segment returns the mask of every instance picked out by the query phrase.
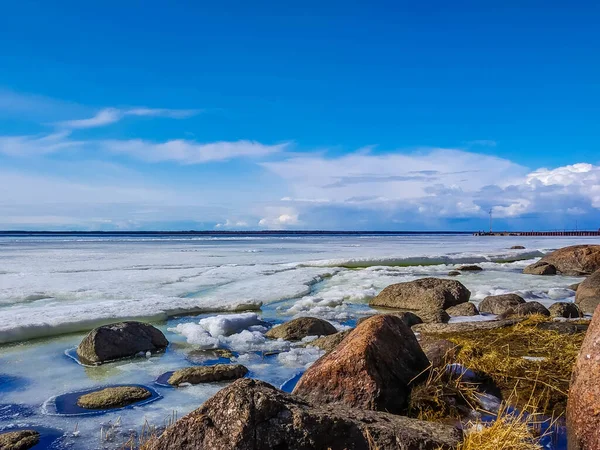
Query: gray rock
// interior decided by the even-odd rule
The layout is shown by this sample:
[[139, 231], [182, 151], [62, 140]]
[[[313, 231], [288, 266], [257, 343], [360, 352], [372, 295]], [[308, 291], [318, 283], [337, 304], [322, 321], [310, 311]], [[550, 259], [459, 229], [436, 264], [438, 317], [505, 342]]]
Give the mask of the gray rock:
[[600, 302], [600, 269], [580, 283], [579, 288], [577, 289], [575, 302], [581, 310], [583, 312], [589, 314], [593, 314]]
[[466, 302], [469, 300], [471, 293], [463, 284], [456, 280], [432, 278], [424, 278], [413, 281], [395, 284], [388, 286], [369, 302], [370, 306], [418, 311], [420, 310], [445, 309], [458, 304]]
[[416, 332], [422, 334], [435, 335], [458, 334], [489, 330], [511, 326], [521, 321], [523, 319], [507, 319], [503, 320], [486, 321], [468, 322], [462, 322], [442, 324], [423, 324], [415, 325], [412, 329]]
[[435, 309], [423, 310], [418, 311], [418, 316], [422, 321], [424, 323], [447, 323], [450, 319], [450, 315], [444, 310], [440, 308]]
[[579, 308], [576, 304], [568, 302], [556, 302], [549, 307], [549, 312], [552, 317], [577, 318], [583, 316]]
[[459, 271], [481, 271], [484, 269], [479, 266], [475, 265], [463, 265], [458, 268]]
[[40, 435], [36, 430], [20, 430], [18, 431], [13, 431], [2, 433], [0, 435], [0, 449], [5, 450], [27, 450], [32, 448], [39, 443]]
[[446, 339], [433, 339], [426, 336], [419, 341], [422, 349], [433, 367], [442, 367], [454, 360], [460, 347], [456, 344]]
[[498, 295], [485, 297], [479, 304], [479, 311], [482, 313], [495, 314], [499, 315], [504, 313], [520, 304], [525, 303], [525, 300], [517, 294], [504, 294], [502, 295]]
[[582, 283], [577, 283], [570, 285], [568, 288], [574, 291], [577, 291], [579, 286]]
[[448, 276], [456, 276], [461, 275], [461, 272], [457, 271], [458, 270], [453, 270], [448, 273]]
[[474, 316], [479, 315], [479, 311], [474, 304], [470, 302], [466, 302], [449, 308], [445, 311], [451, 316]]
[[338, 330], [330, 323], [322, 319], [311, 317], [301, 317], [274, 327], [266, 333], [266, 336], [273, 339], [279, 339], [279, 338], [290, 341], [298, 341], [308, 336], [325, 336], [335, 334]]
[[311, 346], [319, 348], [323, 350], [328, 353], [337, 347], [342, 341], [352, 330], [346, 330], [328, 336], [324, 336], [308, 343], [307, 346]]
[[512, 316], [523, 317], [531, 315], [537, 314], [545, 316], [550, 316], [550, 312], [545, 306], [540, 303], [536, 301], [530, 301], [515, 306], [509, 309], [509, 310], [502, 314], [502, 318], [506, 318]]
[[370, 449], [389, 450], [427, 450], [455, 448], [463, 436], [456, 428], [437, 423], [426, 422], [386, 413], [348, 408], [337, 405], [314, 404], [294, 395], [287, 394], [262, 381], [250, 379], [240, 379], [220, 391], [196, 410], [178, 421], [157, 438], [145, 445], [145, 450], [193, 450], [200, 449], [223, 450], [319, 450], [323, 449], [338, 450], [366, 450]]
[[217, 364], [212, 366], [197, 366], [181, 369], [174, 372], [169, 379], [168, 383], [174, 386], [178, 386], [185, 383], [195, 384], [211, 382], [228, 381], [243, 377], [248, 373], [248, 369], [244, 366], [239, 364]]
[[134, 356], [141, 352], [160, 352], [165, 350], [169, 343], [161, 331], [149, 324], [132, 321], [102, 326], [94, 329], [82, 340], [77, 349], [78, 358], [85, 364], [97, 364], [118, 359]]
[[510, 247], [510, 249], [525, 249], [525, 247], [520, 245], [517, 245]]

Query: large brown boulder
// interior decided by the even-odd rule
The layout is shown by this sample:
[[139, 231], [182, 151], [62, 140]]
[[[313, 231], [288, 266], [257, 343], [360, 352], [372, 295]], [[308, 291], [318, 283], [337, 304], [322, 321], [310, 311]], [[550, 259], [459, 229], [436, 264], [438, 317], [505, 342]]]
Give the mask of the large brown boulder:
[[543, 257], [540, 262], [551, 264], [558, 271], [564, 275], [578, 276], [589, 275], [600, 269], [600, 245], [577, 245], [559, 249]]
[[569, 393], [567, 407], [568, 450], [595, 450], [600, 449], [600, 308], [597, 308], [587, 332], [573, 371]]
[[27, 450], [35, 446], [39, 443], [40, 437], [39, 433], [34, 430], [18, 430], [20, 431], [15, 431], [0, 433], [0, 449], [5, 450]]
[[190, 367], [178, 370], [173, 373], [168, 380], [169, 385], [178, 386], [182, 384], [196, 384], [209, 382], [228, 381], [243, 377], [248, 373], [248, 369], [244, 366], [239, 364], [218, 364], [211, 366], [198, 366]]
[[149, 324], [132, 321], [102, 326], [94, 329], [82, 340], [77, 349], [78, 358], [85, 364], [97, 364], [122, 358], [134, 356], [139, 353], [164, 351], [169, 343], [161, 331]]
[[579, 286], [576, 292], [576, 298], [575, 302], [584, 313], [593, 314], [596, 308], [600, 303], [600, 270], [598, 270], [582, 282]]
[[373, 307], [380, 307], [411, 310], [425, 310], [445, 309], [458, 304], [466, 302], [469, 300], [471, 293], [463, 284], [456, 280], [432, 278], [424, 278], [409, 282], [399, 283], [388, 286], [384, 289], [374, 298], [370, 301], [369, 305]]
[[144, 450], [193, 450], [200, 449], [223, 450], [325, 450], [367, 450], [376, 448], [382, 450], [427, 450], [456, 448], [461, 439], [461, 433], [453, 427], [385, 413], [355, 409], [334, 405], [312, 404], [294, 395], [287, 394], [262, 381], [250, 379], [240, 379], [218, 392], [198, 409], [179, 420], [161, 435], [144, 446]]
[[428, 368], [429, 362], [411, 330], [400, 318], [390, 315], [377, 315], [360, 324], [331, 352], [317, 360], [303, 375], [294, 389], [294, 393], [316, 404], [327, 403], [337, 403], [364, 409], [387, 411], [393, 413], [401, 412], [405, 408], [411, 387], [411, 382]]
[[273, 339], [279, 339], [279, 338], [290, 341], [298, 341], [308, 336], [324, 336], [334, 334], [338, 331], [332, 324], [325, 320], [313, 317], [300, 317], [280, 325], [274, 327], [266, 333], [266, 336]]
[[500, 315], [521, 304], [525, 303], [525, 300], [517, 294], [504, 294], [502, 295], [487, 296], [479, 303], [479, 312], [484, 313], [495, 314]]

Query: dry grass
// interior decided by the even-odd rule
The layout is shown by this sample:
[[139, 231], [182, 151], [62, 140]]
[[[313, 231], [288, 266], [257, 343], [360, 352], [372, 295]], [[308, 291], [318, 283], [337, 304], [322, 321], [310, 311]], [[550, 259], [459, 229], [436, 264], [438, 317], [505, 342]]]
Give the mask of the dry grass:
[[480, 421], [468, 423], [465, 429], [465, 437], [462, 443], [458, 446], [456, 450], [538, 450], [543, 448], [539, 443], [540, 436], [536, 436], [536, 431], [535, 415], [529, 415], [523, 411], [519, 413], [510, 413], [507, 408], [505, 403], [498, 413], [496, 420], [487, 424]]
[[[579, 332], [571, 335], [540, 329], [536, 325], [549, 319], [542, 316], [531, 316], [529, 319], [510, 327], [471, 333], [460, 335], [444, 335], [443, 337], [459, 345], [460, 349], [456, 357], [457, 362], [490, 379], [501, 391], [504, 398], [512, 396], [514, 404], [522, 408], [534, 397], [540, 412], [548, 415], [557, 416], [563, 413], [565, 409], [572, 368], [584, 338], [585, 332]], [[522, 357], [535, 357], [541, 360], [531, 360]]]

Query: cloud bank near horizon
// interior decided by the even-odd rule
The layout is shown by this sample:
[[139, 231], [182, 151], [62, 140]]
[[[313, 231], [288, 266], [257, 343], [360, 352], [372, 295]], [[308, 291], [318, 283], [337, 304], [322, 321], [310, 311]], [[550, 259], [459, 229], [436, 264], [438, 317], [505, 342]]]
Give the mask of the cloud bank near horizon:
[[[575, 223], [597, 227], [600, 214], [600, 166], [590, 162], [579, 162], [561, 167], [529, 169], [504, 158], [468, 151], [474, 141], [489, 148], [497, 148], [494, 141], [471, 140], [465, 149], [427, 148], [384, 152], [369, 148], [332, 156], [325, 150], [299, 151], [293, 142], [267, 143], [251, 140], [205, 142], [177, 137], [161, 141], [136, 136], [122, 139], [86, 135], [86, 130], [107, 128], [128, 117], [182, 120], [198, 114], [201, 110], [181, 110], [161, 108], [103, 108], [84, 117], [39, 123], [43, 130], [38, 133], [0, 136], [0, 229], [148, 229], [152, 228], [257, 229], [474, 229], [486, 223], [489, 211], [504, 225], [513, 229], [540, 227], [547, 229], [573, 228]], [[11, 96], [12, 105], [22, 114], [46, 100]], [[155, 177], [157, 167], [169, 176]], [[11, 108], [4, 103], [0, 110]]]

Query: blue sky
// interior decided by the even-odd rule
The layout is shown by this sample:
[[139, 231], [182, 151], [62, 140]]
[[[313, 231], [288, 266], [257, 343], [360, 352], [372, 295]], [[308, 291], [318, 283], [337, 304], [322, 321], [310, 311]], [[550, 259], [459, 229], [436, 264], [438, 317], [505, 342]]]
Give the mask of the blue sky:
[[600, 30], [600, 6], [595, 2], [295, 2], [70, 2], [3, 2], [0, 28], [0, 229], [381, 229], [400, 230], [485, 229], [489, 210], [493, 209], [497, 227], [511, 229], [599, 228], [600, 224]]

